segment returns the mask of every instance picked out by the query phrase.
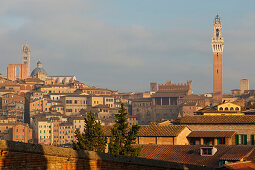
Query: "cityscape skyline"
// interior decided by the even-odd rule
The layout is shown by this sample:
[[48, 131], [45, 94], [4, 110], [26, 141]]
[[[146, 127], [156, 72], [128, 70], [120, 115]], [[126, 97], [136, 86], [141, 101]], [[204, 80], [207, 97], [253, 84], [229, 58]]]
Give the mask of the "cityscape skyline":
[[[225, 45], [223, 61], [223, 92], [229, 92], [234, 88], [239, 88], [239, 79], [246, 78], [250, 80], [251, 89], [255, 88], [252, 74], [253, 70], [252, 65], [254, 51], [253, 47], [255, 36], [252, 31], [255, 26], [252, 22], [255, 16], [251, 8], [253, 1], [248, 1], [243, 5], [234, 0], [232, 8], [226, 8], [227, 3], [221, 4], [223, 10], [217, 11], [212, 3], [200, 4], [208, 8], [212, 4], [207, 13], [204, 9], [196, 10], [200, 7], [194, 7], [195, 12], [189, 15], [181, 10], [182, 16], [177, 13], [168, 12], [167, 7], [174, 8], [164, 0], [153, 8], [153, 2], [146, 3], [146, 10], [140, 3], [132, 12], [139, 17], [134, 17], [125, 10], [121, 11], [126, 4], [129, 9], [132, 2], [112, 5], [112, 11], [102, 9], [105, 2], [77, 1], [71, 3], [65, 2], [61, 5], [61, 10], [56, 14], [54, 10], [49, 1], [44, 2], [45, 11], [36, 12], [39, 5], [31, 2], [23, 4], [17, 2], [13, 3], [5, 1], [1, 8], [2, 14], [0, 22], [3, 26], [0, 30], [0, 40], [2, 55], [5, 59], [1, 64], [1, 73], [5, 75], [8, 63], [21, 63], [21, 47], [27, 39], [31, 49], [31, 70], [36, 67], [36, 63], [39, 57], [48, 73], [62, 75], [76, 75], [78, 80], [87, 84], [121, 91], [148, 91], [150, 82], [164, 83], [167, 79], [177, 83], [184, 82], [189, 79], [193, 80], [194, 93], [212, 92], [212, 51], [210, 42], [213, 32], [212, 21], [218, 11], [223, 19], [223, 33], [225, 40]], [[153, 9], [159, 13], [153, 17], [146, 15]], [[144, 16], [151, 17], [151, 22], [141, 22]], [[175, 2], [175, 6], [181, 7], [182, 3]], [[229, 12], [238, 8], [237, 13]], [[241, 6], [245, 6], [247, 10], [241, 10]], [[199, 12], [207, 14], [199, 17]], [[125, 23], [118, 17], [123, 16]], [[65, 15], [65, 9], [71, 9]], [[111, 0], [107, 5], [113, 4]], [[77, 12], [72, 14], [75, 8]], [[89, 12], [83, 12], [86, 8]], [[86, 24], [81, 23], [84, 19]], [[31, 7], [30, 11], [25, 9]], [[120, 16], [113, 16], [120, 13]], [[160, 18], [164, 14], [165, 18]], [[153, 25], [149, 23], [158, 23]], [[19, 4], [20, 8], [16, 9]], [[162, 11], [158, 10], [163, 7]]]

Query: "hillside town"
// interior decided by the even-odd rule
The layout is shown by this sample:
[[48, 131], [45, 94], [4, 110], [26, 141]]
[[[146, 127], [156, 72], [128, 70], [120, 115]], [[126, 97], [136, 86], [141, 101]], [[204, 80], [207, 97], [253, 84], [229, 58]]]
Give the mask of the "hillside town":
[[101, 87], [89, 86], [78, 80], [75, 75], [49, 75], [47, 71], [43, 66], [44, 60], [38, 60], [36, 67], [31, 65], [31, 49], [28, 43], [23, 44], [20, 57], [16, 59], [18, 64], [8, 64], [6, 73], [0, 74], [0, 139], [4, 140], [34, 144], [49, 145], [70, 148], [75, 138], [74, 132], [77, 128], [81, 133], [84, 132], [86, 114], [92, 111], [97, 121], [101, 122], [103, 131], [106, 137], [110, 139], [112, 126], [115, 122], [114, 115], [118, 114], [123, 102], [127, 113], [129, 126], [136, 125], [141, 126], [136, 140], [136, 145], [143, 145], [141, 157], [145, 158], [216, 168], [224, 167], [235, 170], [235, 166], [246, 166], [255, 160], [255, 90], [249, 89], [249, 79], [240, 79], [240, 89], [232, 89], [229, 94], [223, 94], [222, 85], [222, 59], [224, 44], [222, 33], [222, 21], [217, 14], [213, 22], [214, 35], [212, 39], [213, 61], [213, 93], [193, 94], [192, 80], [186, 80], [176, 83], [170, 80], [163, 83], [151, 82], [149, 91], [124, 93]]

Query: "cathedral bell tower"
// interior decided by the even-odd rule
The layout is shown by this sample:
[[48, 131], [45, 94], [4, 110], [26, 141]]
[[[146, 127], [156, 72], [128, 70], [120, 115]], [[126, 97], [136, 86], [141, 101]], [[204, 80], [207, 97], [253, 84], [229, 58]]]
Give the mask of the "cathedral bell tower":
[[27, 64], [28, 69], [28, 73], [30, 76], [30, 63], [31, 51], [29, 46], [26, 42], [24, 46], [23, 44], [22, 51], [22, 64]]
[[216, 16], [213, 22], [213, 26], [214, 34], [212, 38], [212, 42], [213, 58], [213, 98], [215, 102], [222, 102], [222, 61], [222, 54], [224, 46], [224, 41], [222, 35], [222, 22], [220, 19], [219, 15], [216, 15]]

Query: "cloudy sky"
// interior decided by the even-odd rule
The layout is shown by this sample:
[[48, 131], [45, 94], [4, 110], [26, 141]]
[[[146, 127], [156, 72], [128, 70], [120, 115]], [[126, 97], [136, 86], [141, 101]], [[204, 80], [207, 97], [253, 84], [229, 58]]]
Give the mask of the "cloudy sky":
[[79, 80], [87, 84], [122, 91], [142, 91], [149, 90], [149, 82], [164, 83], [167, 79], [176, 82], [184, 82], [189, 79], [193, 80], [193, 89], [194, 93], [212, 92], [212, 58], [211, 41], [214, 16], [219, 13], [223, 21], [223, 35], [225, 42], [223, 57], [223, 84], [225, 93], [229, 93], [229, 89], [239, 88], [239, 81], [243, 78], [249, 78], [251, 88], [255, 88], [255, 65], [255, 0], [242, 1], [238, 0], [191, 1], [150, 0], [0, 0], [0, 49], [1, 55], [0, 72], [5, 75], [8, 64], [21, 63], [21, 46], [27, 40], [31, 48], [32, 57], [31, 70], [35, 67], [39, 57], [49, 75], [76, 75]]

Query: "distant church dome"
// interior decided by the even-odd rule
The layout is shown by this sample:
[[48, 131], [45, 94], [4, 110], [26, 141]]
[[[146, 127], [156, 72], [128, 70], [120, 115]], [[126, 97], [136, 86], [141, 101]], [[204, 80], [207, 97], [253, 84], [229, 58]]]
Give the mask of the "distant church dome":
[[39, 73], [46, 73], [47, 74], [44, 68], [42, 68], [42, 64], [40, 60], [38, 60], [37, 64], [37, 68], [36, 68], [32, 71], [31, 76], [35, 75]]

